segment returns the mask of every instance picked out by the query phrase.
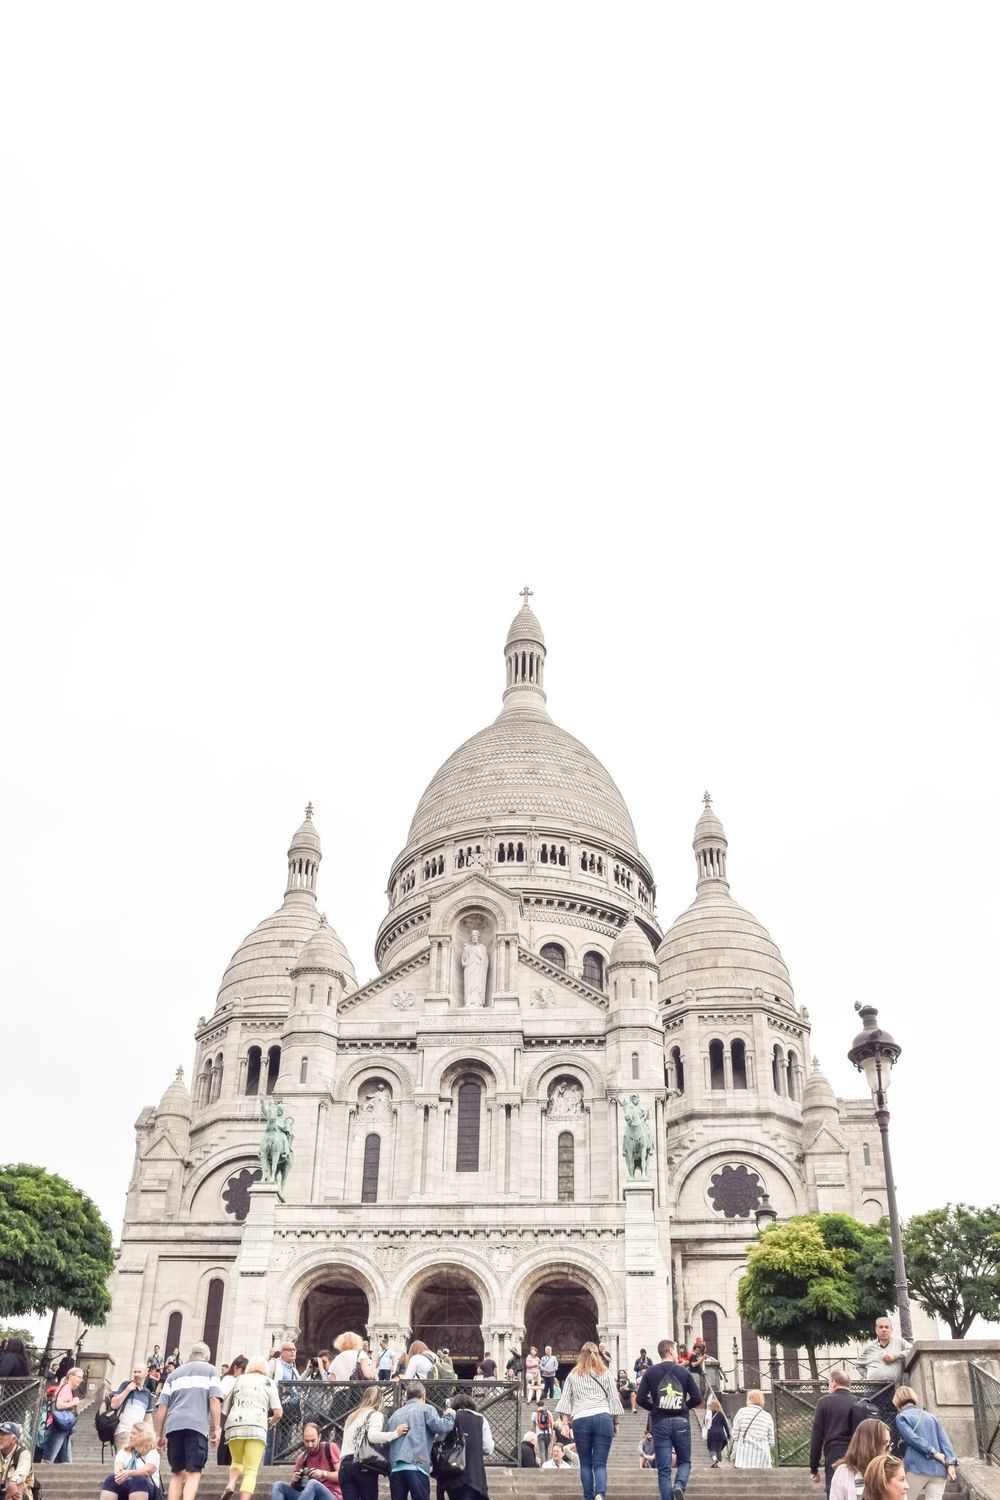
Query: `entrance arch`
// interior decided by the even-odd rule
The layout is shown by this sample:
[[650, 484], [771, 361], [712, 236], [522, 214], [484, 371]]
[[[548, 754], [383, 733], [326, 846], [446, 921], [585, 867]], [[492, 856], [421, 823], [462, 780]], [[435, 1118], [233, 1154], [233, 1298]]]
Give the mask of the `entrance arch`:
[[550, 1344], [562, 1367], [575, 1362], [583, 1342], [598, 1342], [598, 1308], [594, 1297], [586, 1287], [564, 1274], [557, 1273], [543, 1281], [532, 1290], [525, 1305], [525, 1348], [535, 1345], [540, 1352]]
[[413, 1338], [424, 1342], [433, 1350], [443, 1347], [448, 1348], [457, 1373], [464, 1379], [474, 1378], [476, 1364], [484, 1358], [484, 1345], [482, 1329], [483, 1307], [480, 1293], [469, 1275], [454, 1267], [443, 1267], [430, 1272], [414, 1293], [411, 1305], [411, 1322]]
[[351, 1331], [367, 1337], [370, 1310], [368, 1295], [348, 1269], [333, 1267], [311, 1289], [303, 1300], [299, 1321], [301, 1332], [298, 1341], [298, 1353], [301, 1358], [314, 1356], [319, 1349], [332, 1349], [334, 1341], [342, 1332]]

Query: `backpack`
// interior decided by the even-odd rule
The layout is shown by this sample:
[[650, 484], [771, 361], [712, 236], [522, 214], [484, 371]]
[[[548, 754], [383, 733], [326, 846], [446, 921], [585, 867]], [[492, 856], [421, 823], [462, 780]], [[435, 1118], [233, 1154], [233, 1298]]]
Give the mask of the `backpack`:
[[120, 1413], [110, 1407], [111, 1396], [110, 1392], [104, 1399], [94, 1418], [96, 1431], [102, 1445], [113, 1442], [120, 1418]]

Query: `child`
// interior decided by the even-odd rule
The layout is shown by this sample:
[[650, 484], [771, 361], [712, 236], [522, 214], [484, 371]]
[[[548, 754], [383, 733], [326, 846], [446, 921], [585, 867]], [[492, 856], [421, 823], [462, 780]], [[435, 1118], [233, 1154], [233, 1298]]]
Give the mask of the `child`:
[[708, 1400], [705, 1430], [705, 1436], [708, 1449], [712, 1457], [711, 1468], [720, 1467], [722, 1454], [729, 1440], [730, 1434], [729, 1425], [718, 1397], [713, 1396]]

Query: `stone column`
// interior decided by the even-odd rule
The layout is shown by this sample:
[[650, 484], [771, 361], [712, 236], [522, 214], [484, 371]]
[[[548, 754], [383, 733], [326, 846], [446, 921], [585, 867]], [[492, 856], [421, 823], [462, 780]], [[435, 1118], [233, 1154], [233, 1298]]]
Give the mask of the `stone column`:
[[669, 1322], [668, 1267], [663, 1262], [660, 1250], [658, 1229], [654, 1213], [654, 1189], [650, 1179], [635, 1178], [624, 1184], [625, 1218], [626, 1325], [627, 1346], [638, 1348], [649, 1341], [651, 1330], [667, 1327]]
[[276, 1184], [259, 1182], [249, 1188], [250, 1210], [244, 1226], [242, 1242], [230, 1284], [232, 1312], [229, 1324], [229, 1342], [231, 1347], [266, 1349], [267, 1286], [271, 1252], [280, 1194]]

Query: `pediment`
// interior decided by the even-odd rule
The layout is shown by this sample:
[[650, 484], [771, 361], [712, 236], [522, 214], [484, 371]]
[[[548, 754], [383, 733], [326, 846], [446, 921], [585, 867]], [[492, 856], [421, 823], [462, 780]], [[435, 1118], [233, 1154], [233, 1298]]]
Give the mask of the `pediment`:
[[824, 1123], [819, 1128], [810, 1141], [804, 1146], [804, 1150], [811, 1154], [822, 1154], [829, 1152], [841, 1154], [848, 1150], [846, 1140], [839, 1131], [834, 1131], [828, 1124]]
[[168, 1132], [164, 1130], [159, 1133], [141, 1157], [142, 1161], [176, 1161], [180, 1159], [180, 1153], [172, 1138]]
[[586, 1014], [592, 1018], [594, 1010], [605, 1013], [608, 1009], [608, 998], [602, 992], [529, 950], [521, 949], [518, 955], [519, 980], [518, 989], [523, 1014], [527, 1016], [553, 1009]]

